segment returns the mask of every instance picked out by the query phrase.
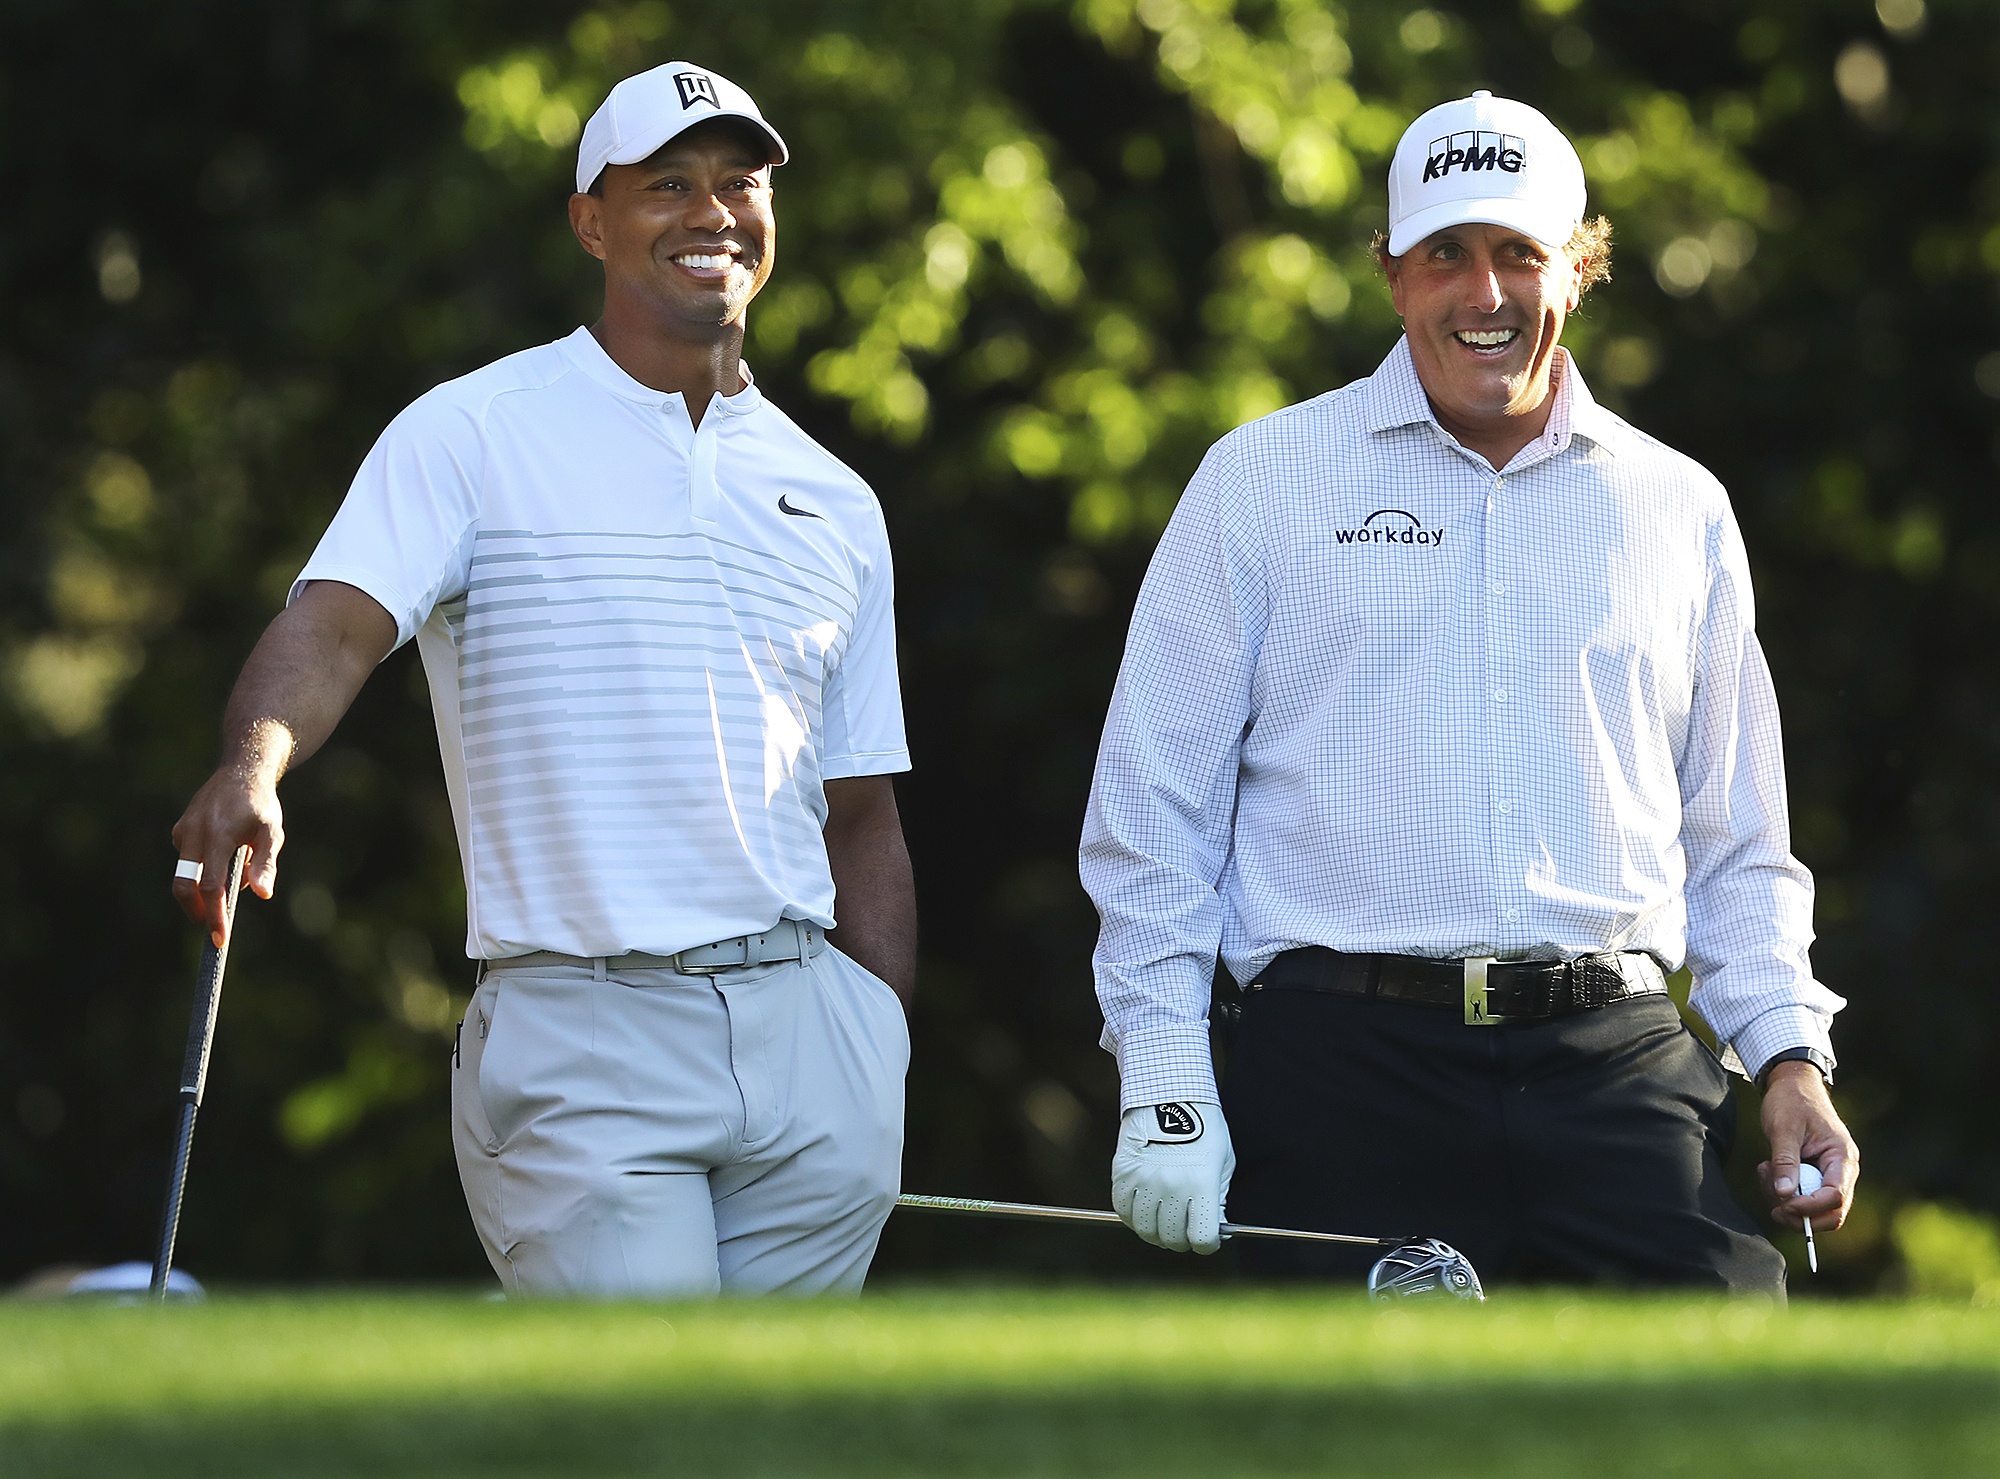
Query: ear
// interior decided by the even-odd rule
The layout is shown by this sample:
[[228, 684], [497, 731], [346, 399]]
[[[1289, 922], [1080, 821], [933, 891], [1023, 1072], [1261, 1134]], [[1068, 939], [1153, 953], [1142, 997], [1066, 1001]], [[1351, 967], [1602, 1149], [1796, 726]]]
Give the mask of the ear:
[[1404, 314], [1402, 295], [1403, 286], [1402, 277], [1402, 263], [1400, 258], [1390, 256], [1386, 249], [1378, 249], [1377, 254], [1379, 264], [1384, 274], [1390, 289], [1394, 310], [1400, 319]]
[[568, 207], [569, 218], [574, 236], [589, 254], [601, 260], [605, 259], [606, 253], [602, 237], [602, 198], [591, 194], [580, 192], [570, 196]]
[[1566, 296], [1565, 314], [1577, 311], [1583, 292], [1583, 284], [1586, 272], [1592, 259], [1588, 257], [1570, 259], [1570, 278]]

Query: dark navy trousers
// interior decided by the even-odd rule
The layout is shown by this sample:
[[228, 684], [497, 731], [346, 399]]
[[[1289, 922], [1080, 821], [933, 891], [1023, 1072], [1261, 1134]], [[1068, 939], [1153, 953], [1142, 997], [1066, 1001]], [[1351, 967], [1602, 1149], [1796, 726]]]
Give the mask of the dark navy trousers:
[[[1259, 988], [1245, 992], [1227, 1056], [1223, 1101], [1239, 1161], [1227, 1202], [1230, 1221], [1331, 1231], [1440, 1237], [1468, 1256], [1484, 1278], [1693, 1287], [1784, 1296], [1785, 1261], [1727, 1189], [1723, 1174], [1736, 1126], [1731, 1078], [1664, 996], [1644, 997], [1545, 1021], [1473, 1028], [1449, 1009], [1293, 989]], [[1261, 1240], [1236, 1244], [1246, 1270], [1269, 1277], [1360, 1277], [1377, 1254]]]

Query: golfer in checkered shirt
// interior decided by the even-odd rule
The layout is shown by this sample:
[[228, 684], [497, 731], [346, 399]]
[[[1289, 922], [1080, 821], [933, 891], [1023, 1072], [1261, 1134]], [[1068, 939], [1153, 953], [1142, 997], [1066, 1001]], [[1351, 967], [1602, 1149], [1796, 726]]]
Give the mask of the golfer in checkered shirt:
[[[1432, 109], [1405, 133], [1390, 169], [1390, 231], [1378, 250], [1406, 334], [1372, 377], [1237, 429], [1211, 449], [1176, 511], [1141, 591], [1101, 747], [1083, 840], [1082, 877], [1103, 916], [1095, 976], [1123, 1086], [1113, 1204], [1140, 1236], [1173, 1250], [1215, 1251], [1220, 1220], [1444, 1237], [1490, 1274], [1782, 1292], [1785, 1264], [1723, 1184], [1735, 1123], [1729, 1068], [1759, 1082], [1771, 1158], [1759, 1169], [1778, 1224], [1838, 1228], [1853, 1197], [1859, 1155], [1829, 1099], [1835, 997], [1810, 972], [1812, 879], [1790, 853], [1777, 708], [1757, 638], [1747, 557], [1725, 492], [1707, 471], [1596, 405], [1560, 339], [1566, 316], [1608, 267], [1608, 224], [1586, 220], [1583, 170], [1570, 142], [1534, 108], [1479, 93]], [[1219, 1093], [1206, 1020], [1219, 955], [1241, 1013]], [[1338, 1252], [1270, 1244], [1243, 1253], [1263, 1273], [1337, 1273], [1351, 1267]], [[1719, 1057], [1682, 1024], [1663, 981], [1685, 963]], [[1825, 1188], [1799, 1195], [1800, 1161], [1820, 1167]]]

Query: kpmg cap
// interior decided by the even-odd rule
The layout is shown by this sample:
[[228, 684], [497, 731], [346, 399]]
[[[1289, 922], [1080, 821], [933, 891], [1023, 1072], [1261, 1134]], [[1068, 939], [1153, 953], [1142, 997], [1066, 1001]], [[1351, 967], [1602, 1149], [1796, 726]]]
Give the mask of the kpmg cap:
[[1478, 91], [1469, 97], [1441, 104], [1420, 116], [1402, 136], [1389, 171], [1390, 256], [1399, 256], [1435, 231], [1466, 223], [1488, 223], [1521, 231], [1553, 250], [1565, 246], [1583, 218], [1586, 195], [1582, 165], [1573, 145], [1541, 112], [1525, 104]]
[[739, 118], [766, 136], [776, 164], [787, 162], [788, 148], [744, 89], [711, 71], [687, 62], [670, 62], [618, 82], [586, 124], [579, 145], [576, 190], [587, 191], [606, 165], [639, 163], [683, 131], [712, 117]]

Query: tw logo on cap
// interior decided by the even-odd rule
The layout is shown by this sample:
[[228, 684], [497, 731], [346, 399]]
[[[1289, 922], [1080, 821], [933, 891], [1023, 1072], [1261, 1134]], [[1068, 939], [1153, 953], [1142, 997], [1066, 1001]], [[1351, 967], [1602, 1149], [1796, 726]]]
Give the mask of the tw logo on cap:
[[674, 75], [673, 80], [677, 88], [682, 109], [691, 108], [696, 102], [705, 102], [713, 107], [720, 107], [712, 77], [696, 72], [685, 72]]
[[1518, 136], [1480, 130], [1453, 134], [1431, 142], [1421, 181], [1425, 183], [1442, 178], [1455, 169], [1465, 173], [1493, 169], [1512, 174], [1519, 174], [1525, 166], [1526, 142]]

